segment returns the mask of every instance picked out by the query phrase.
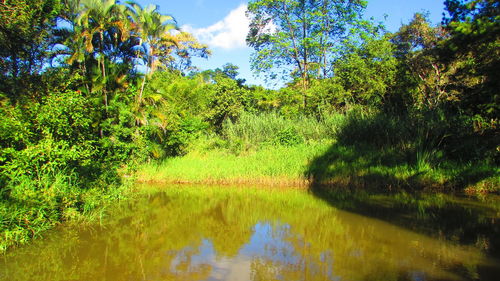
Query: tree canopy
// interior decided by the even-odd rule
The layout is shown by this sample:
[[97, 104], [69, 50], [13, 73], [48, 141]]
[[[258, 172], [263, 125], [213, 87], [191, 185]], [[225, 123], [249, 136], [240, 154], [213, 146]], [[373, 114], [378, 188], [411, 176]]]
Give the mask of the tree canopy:
[[280, 0], [276, 1], [264, 0], [254, 0], [249, 2], [248, 9], [248, 15], [251, 19], [247, 43], [256, 50], [251, 59], [253, 70], [258, 73], [265, 72], [269, 78], [281, 78], [291, 76], [301, 79], [304, 88], [307, 88], [307, 81], [309, 77], [318, 78], [325, 78], [333, 76], [334, 71], [333, 67], [334, 61], [338, 57], [340, 47], [362, 24], [362, 13], [366, 5], [366, 1], [354, 0]]

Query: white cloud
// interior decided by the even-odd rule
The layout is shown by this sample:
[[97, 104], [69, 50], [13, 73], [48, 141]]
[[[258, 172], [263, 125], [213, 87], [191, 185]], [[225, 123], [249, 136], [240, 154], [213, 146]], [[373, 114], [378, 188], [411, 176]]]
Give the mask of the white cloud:
[[204, 28], [193, 28], [192, 26], [188, 25], [183, 26], [182, 29], [193, 34], [196, 37], [202, 42], [207, 44], [211, 47], [219, 47], [225, 49], [233, 49], [246, 47], [246, 37], [248, 33], [249, 25], [249, 21], [245, 14], [247, 8], [247, 4], [241, 4], [240, 6], [230, 12], [223, 20], [219, 21], [212, 25]]

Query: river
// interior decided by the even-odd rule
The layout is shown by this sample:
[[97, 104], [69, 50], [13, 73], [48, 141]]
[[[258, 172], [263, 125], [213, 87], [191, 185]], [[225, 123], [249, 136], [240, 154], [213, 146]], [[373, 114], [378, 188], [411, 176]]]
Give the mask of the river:
[[[0, 280], [16, 281], [95, 280], [111, 281], [126, 280], [325, 280], [499, 280], [500, 264], [496, 256], [499, 211], [498, 202], [483, 204], [481, 200], [444, 195], [420, 201], [410, 200], [407, 195], [391, 201], [392, 197], [380, 195], [354, 200], [352, 196], [327, 198], [303, 190], [242, 187], [173, 186], [140, 187], [151, 190], [136, 198], [122, 202], [107, 210], [97, 223], [61, 226], [28, 245], [10, 251], [0, 260]], [[414, 213], [404, 209], [395, 209], [396, 201], [417, 206]], [[371, 199], [374, 204], [361, 206], [357, 203]], [[449, 217], [449, 225], [441, 217]]]

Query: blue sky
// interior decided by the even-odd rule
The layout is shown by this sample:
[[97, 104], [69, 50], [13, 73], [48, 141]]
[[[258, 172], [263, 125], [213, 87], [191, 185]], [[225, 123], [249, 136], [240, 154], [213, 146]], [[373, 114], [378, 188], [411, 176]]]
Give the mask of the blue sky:
[[[202, 42], [208, 44], [214, 54], [208, 59], [194, 59], [195, 65], [202, 69], [214, 69], [230, 62], [240, 67], [240, 78], [246, 79], [248, 84], [264, 84], [261, 78], [252, 76], [249, 60], [252, 49], [245, 46], [244, 40], [246, 36], [247, 24], [244, 14], [247, 1], [237, 0], [135, 0], [142, 5], [153, 4], [160, 5], [160, 12], [172, 15], [183, 29], [192, 33]], [[431, 21], [435, 24], [440, 23], [444, 9], [443, 0], [368, 0], [368, 6], [365, 12], [366, 19], [372, 17], [378, 21], [383, 21], [389, 31], [396, 31], [404, 23], [408, 23], [415, 12], [429, 11]]]

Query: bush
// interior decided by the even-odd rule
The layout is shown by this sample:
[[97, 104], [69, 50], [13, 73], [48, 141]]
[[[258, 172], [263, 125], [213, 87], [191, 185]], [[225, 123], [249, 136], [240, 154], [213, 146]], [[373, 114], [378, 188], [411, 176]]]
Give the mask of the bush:
[[412, 162], [425, 158], [436, 164], [443, 158], [466, 163], [472, 161], [485, 161], [495, 162], [495, 140], [494, 133], [489, 134], [475, 132], [473, 119], [462, 116], [452, 115], [440, 110], [428, 111], [417, 111], [404, 116], [392, 115], [374, 110], [363, 110], [358, 109], [348, 112], [347, 117], [337, 135], [339, 142], [349, 145], [356, 144], [369, 146], [380, 149], [394, 149], [408, 158]]
[[257, 114], [247, 113], [243, 113], [235, 122], [228, 120], [223, 124], [221, 135], [227, 140], [229, 145], [238, 143], [240, 147], [247, 148], [257, 148], [261, 145], [268, 144], [274, 144], [293, 145], [305, 142], [319, 142], [325, 140], [332, 140], [344, 122], [345, 118], [342, 114], [334, 114], [326, 116], [319, 120], [313, 117], [303, 116], [292, 118], [285, 117], [275, 112]]
[[292, 146], [297, 145], [303, 143], [303, 139], [302, 137], [298, 135], [297, 131], [293, 128], [287, 128], [278, 132], [274, 138], [273, 144], [274, 143], [275, 144], [287, 146]]
[[180, 123], [175, 129], [173, 128], [169, 130], [165, 144], [165, 149], [168, 156], [176, 156], [183, 155], [188, 152], [187, 150], [190, 144], [201, 135], [202, 132], [208, 128], [208, 124], [200, 119], [198, 118], [184, 118]]

